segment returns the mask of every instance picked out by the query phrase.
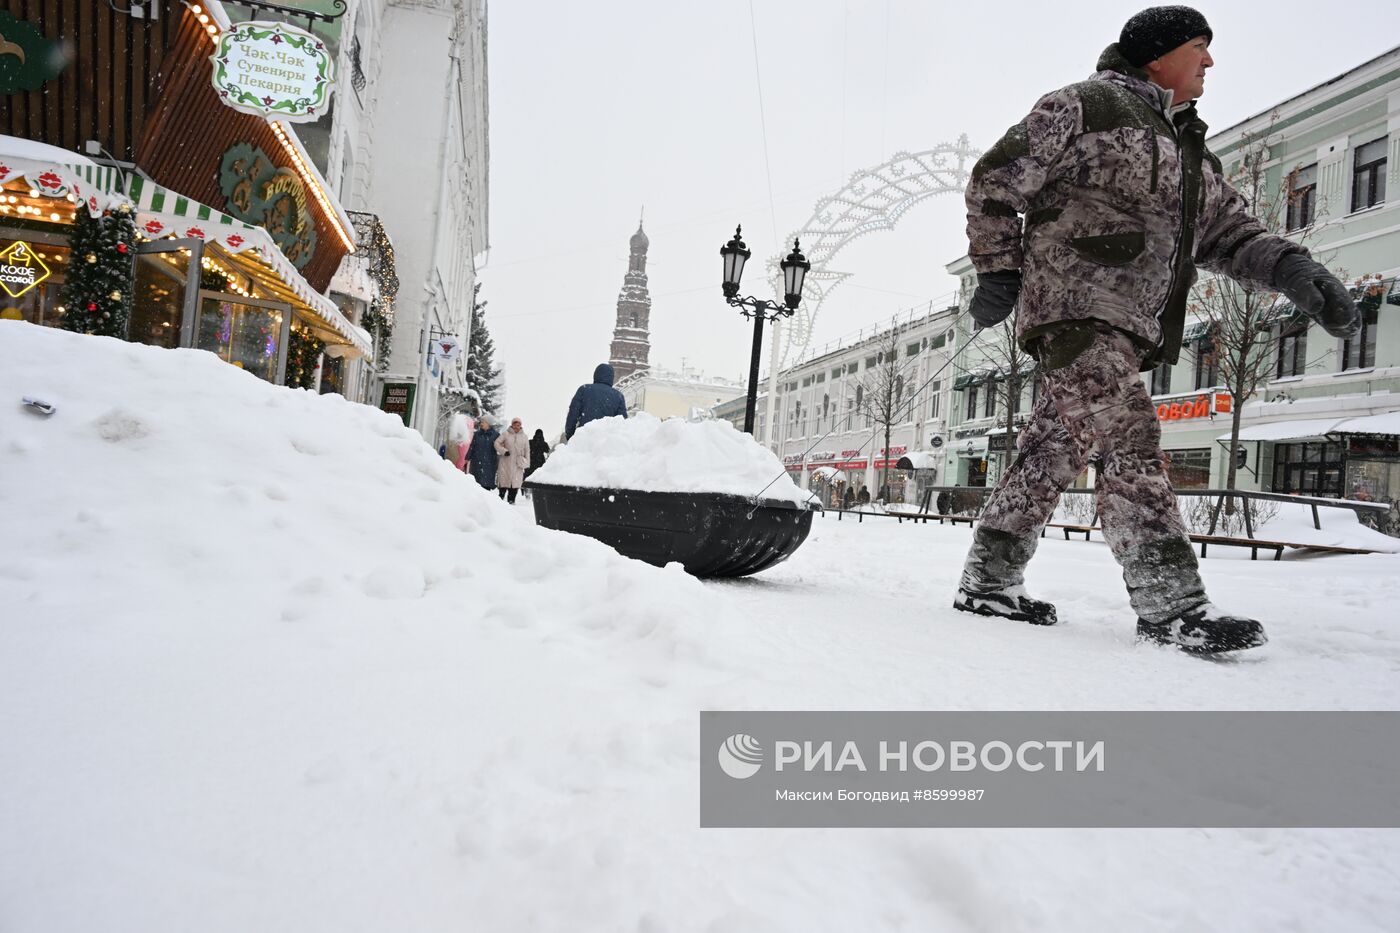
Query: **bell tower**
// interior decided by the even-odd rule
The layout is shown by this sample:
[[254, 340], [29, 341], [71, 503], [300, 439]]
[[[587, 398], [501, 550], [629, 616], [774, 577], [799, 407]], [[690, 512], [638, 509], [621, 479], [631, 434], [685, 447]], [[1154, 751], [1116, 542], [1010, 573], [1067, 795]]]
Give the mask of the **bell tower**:
[[649, 241], [639, 220], [638, 230], [631, 236], [628, 268], [618, 300], [616, 322], [610, 350], [610, 363], [614, 369], [615, 384], [631, 374], [649, 369], [649, 317], [651, 306], [646, 273], [646, 260]]

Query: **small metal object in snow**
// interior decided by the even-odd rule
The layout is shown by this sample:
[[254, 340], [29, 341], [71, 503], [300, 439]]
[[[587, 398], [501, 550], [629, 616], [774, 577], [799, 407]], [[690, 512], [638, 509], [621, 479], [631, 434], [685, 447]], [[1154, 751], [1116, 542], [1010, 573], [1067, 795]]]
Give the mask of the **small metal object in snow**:
[[55, 406], [42, 400], [30, 397], [25, 397], [21, 399], [22, 404], [31, 410], [46, 416], [52, 415], [56, 410]]

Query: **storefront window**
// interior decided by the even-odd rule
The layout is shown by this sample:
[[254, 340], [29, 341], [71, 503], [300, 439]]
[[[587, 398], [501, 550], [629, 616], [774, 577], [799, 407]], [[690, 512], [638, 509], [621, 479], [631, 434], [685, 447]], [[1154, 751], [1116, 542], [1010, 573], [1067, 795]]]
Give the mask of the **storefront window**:
[[[19, 241], [25, 245], [16, 253], [26, 258], [14, 261], [23, 265], [26, 273], [8, 277], [17, 279], [6, 289], [0, 289], [0, 319], [23, 320], [43, 326], [58, 326], [61, 318], [61, 290], [65, 281], [70, 251], [67, 247], [44, 242], [35, 238], [17, 239], [0, 235], [0, 253], [10, 253], [13, 246]], [[40, 281], [28, 288], [25, 280], [32, 276]], [[19, 291], [19, 296], [12, 295], [10, 291]]]
[[284, 306], [266, 306], [232, 300], [224, 296], [209, 295], [202, 298], [196, 347], [213, 352], [225, 361], [248, 371], [269, 382], [279, 382], [286, 355], [285, 338], [290, 311]]
[[1349, 441], [1346, 471], [1345, 497], [1350, 499], [1381, 502], [1400, 500], [1400, 441], [1393, 437], [1354, 436]]
[[1204, 489], [1210, 487], [1211, 465], [1211, 451], [1208, 447], [1166, 451], [1169, 479], [1174, 489]]
[[1294, 494], [1339, 497], [1342, 491], [1342, 469], [1343, 449], [1341, 444], [1329, 442], [1307, 442], [1303, 443], [1276, 445], [1274, 453], [1273, 491]]

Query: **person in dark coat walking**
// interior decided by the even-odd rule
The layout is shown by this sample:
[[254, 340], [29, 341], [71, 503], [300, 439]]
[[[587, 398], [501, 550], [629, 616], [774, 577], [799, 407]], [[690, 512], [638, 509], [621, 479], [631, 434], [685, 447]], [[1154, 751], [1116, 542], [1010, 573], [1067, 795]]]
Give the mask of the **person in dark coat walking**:
[[525, 473], [525, 478], [528, 479], [533, 472], [544, 465], [551, 449], [545, 439], [542, 429], [537, 429], [529, 442], [529, 448], [530, 454], [529, 465]]
[[481, 416], [467, 453], [466, 471], [485, 489], [492, 490], [495, 486], [499, 458], [494, 445], [499, 433], [488, 416]]
[[601, 363], [595, 369], [592, 383], [583, 385], [578, 388], [571, 402], [565, 426], [565, 438], [571, 438], [576, 431], [585, 424], [596, 419], [614, 416], [627, 417], [625, 398], [613, 387], [614, 370], [608, 363]]
[[1188, 299], [1198, 266], [1253, 288], [1281, 291], [1334, 337], [1350, 337], [1360, 328], [1360, 316], [1344, 286], [1301, 245], [1267, 231], [1203, 143], [1208, 129], [1195, 111], [1211, 59], [1212, 30], [1200, 12], [1180, 5], [1145, 9], [1128, 21], [1090, 79], [1052, 92], [977, 161], [967, 189], [969, 254], [979, 278], [968, 313], [983, 328], [997, 325], [1016, 311], [1016, 339], [1039, 362], [1044, 386], [1011, 466], [1003, 472], [980, 518], [953, 606], [966, 612], [1048, 625], [1058, 621], [1054, 605], [1026, 594], [1023, 573], [1061, 493], [1096, 455], [1103, 460], [1095, 492], [1104, 538], [1122, 568], [1140, 639], [1204, 653], [1252, 648], [1267, 641], [1260, 622], [1221, 611], [1209, 602], [1163, 461], [1160, 423], [1139, 373], [1177, 361]]

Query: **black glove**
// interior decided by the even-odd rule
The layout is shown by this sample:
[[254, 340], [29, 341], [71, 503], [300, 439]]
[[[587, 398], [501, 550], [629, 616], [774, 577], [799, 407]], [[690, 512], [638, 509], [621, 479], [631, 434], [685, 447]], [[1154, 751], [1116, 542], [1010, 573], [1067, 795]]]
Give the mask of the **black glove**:
[[989, 327], [1004, 321], [1011, 313], [1021, 290], [1022, 279], [1020, 271], [1010, 270], [978, 274], [978, 283], [969, 308], [969, 314], [980, 326]]
[[1303, 254], [1287, 254], [1278, 262], [1273, 272], [1272, 284], [1283, 293], [1306, 315], [1319, 323], [1332, 336], [1345, 339], [1354, 336], [1361, 329], [1361, 316], [1344, 285], [1323, 266]]

